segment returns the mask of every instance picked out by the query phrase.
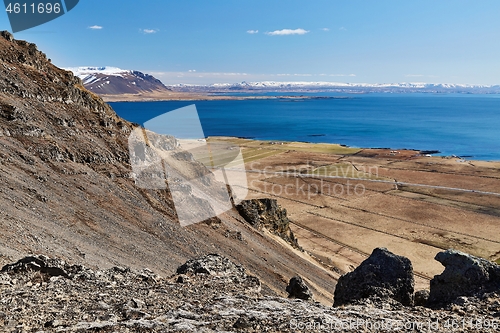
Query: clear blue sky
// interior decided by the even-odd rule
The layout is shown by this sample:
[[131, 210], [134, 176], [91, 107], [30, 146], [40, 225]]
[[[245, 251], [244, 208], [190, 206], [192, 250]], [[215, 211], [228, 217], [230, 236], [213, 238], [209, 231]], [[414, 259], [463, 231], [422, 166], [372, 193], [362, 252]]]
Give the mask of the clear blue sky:
[[[112, 66], [143, 71], [154, 74], [167, 84], [182, 83], [205, 83], [271, 80], [276, 81], [319, 81], [371, 83], [416, 82], [488, 84], [500, 84], [500, 0], [469, 1], [451, 0], [414, 1], [386, 0], [368, 1], [346, 0], [342, 1], [326, 0], [254, 0], [250, 1], [230, 0], [80, 0], [78, 6], [64, 16], [38, 27], [15, 34], [16, 38], [35, 42], [59, 67], [90, 66]], [[0, 29], [11, 30], [6, 14], [0, 15]]]

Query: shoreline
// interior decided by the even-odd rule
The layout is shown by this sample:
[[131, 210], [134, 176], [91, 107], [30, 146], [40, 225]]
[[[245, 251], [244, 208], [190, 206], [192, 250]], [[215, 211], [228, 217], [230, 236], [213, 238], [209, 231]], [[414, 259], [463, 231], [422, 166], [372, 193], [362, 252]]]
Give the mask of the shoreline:
[[299, 145], [301, 151], [308, 151], [309, 147], [313, 152], [319, 149], [327, 151], [331, 147], [335, 154], [349, 156], [357, 156], [380, 159], [383, 158], [391, 160], [405, 160], [424, 159], [430, 162], [437, 161], [451, 161], [456, 160], [457, 163], [462, 163], [469, 164], [473, 163], [480, 164], [492, 164], [493, 167], [500, 168], [500, 160], [476, 160], [455, 155], [435, 155], [442, 153], [437, 150], [422, 150], [411, 148], [364, 147], [355, 147], [338, 143], [320, 142], [295, 141], [281, 140], [269, 140], [246, 137], [218, 136], [207, 136], [204, 140], [211, 141], [229, 141], [233, 143], [241, 142], [242, 144], [255, 143], [267, 147], [271, 147], [283, 149], [291, 148], [292, 151], [295, 145]]
[[[335, 92], [343, 94], [342, 96], [308, 96], [309, 93], [332, 93], [330, 91], [253, 91], [255, 90], [228, 92], [219, 91], [207, 92], [197, 92], [175, 91], [167, 90], [165, 91], [157, 91], [135, 94], [100, 94], [99, 96], [106, 102], [140, 102], [163, 101], [198, 101], [221, 100], [258, 100], [281, 99], [357, 99], [359, 95], [380, 94], [395, 95], [414, 94], [445, 95], [463, 96], [480, 95], [500, 95], [500, 93], [468, 93], [446, 92], [383, 92], [374, 91], [372, 92], [355, 92], [357, 91]], [[258, 95], [269, 92], [280, 93], [280, 95]], [[239, 93], [243, 93], [250, 94], [245, 96], [231, 95]], [[292, 93], [299, 93], [305, 95], [289, 95]]]
[[357, 97], [343, 96], [314, 96], [300, 95], [296, 96], [292, 95], [266, 96], [259, 96], [255, 95], [243, 96], [215, 95], [199, 93], [163, 92], [157, 92], [159, 93], [136, 94], [99, 95], [106, 103], [113, 102], [150, 102], [173, 101], [196, 101], [229, 100], [278, 100], [282, 99], [291, 101], [298, 100], [313, 100], [336, 99], [353, 99]]

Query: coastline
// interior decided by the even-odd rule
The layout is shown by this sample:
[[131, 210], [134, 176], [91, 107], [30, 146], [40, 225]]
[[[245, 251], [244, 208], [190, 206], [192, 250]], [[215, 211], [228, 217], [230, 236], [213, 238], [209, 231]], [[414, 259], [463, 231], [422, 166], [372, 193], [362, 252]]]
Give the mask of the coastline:
[[218, 142], [221, 141], [243, 146], [258, 146], [280, 150], [289, 150], [309, 152], [330, 153], [337, 155], [350, 156], [357, 156], [366, 158], [383, 159], [396, 161], [401, 160], [420, 160], [432, 163], [437, 163], [438, 161], [455, 163], [473, 165], [489, 166], [496, 169], [500, 169], [500, 160], [476, 160], [454, 155], [435, 155], [441, 152], [437, 150], [430, 151], [411, 148], [403, 148], [367, 147], [353, 147], [338, 143], [297, 141], [275, 140], [267, 140], [243, 137], [221, 136], [207, 136], [206, 141]]
[[106, 102], [148, 102], [171, 101], [201, 101], [224, 100], [266, 100], [277, 99], [300, 100], [327, 99], [350, 99], [354, 97], [330, 96], [311, 96], [303, 95], [295, 96], [291, 95], [267, 96], [255, 96], [257, 95], [243, 96], [215, 95], [200, 93], [176, 92], [172, 92], [155, 92], [139, 94], [123, 94], [109, 95], [101, 94], [100, 97]]

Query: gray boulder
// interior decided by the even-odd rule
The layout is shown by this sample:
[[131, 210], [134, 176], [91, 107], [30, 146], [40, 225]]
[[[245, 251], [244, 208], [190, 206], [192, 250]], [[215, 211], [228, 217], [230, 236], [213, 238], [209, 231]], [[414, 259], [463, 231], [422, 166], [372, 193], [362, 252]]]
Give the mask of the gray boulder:
[[296, 277], [291, 278], [287, 287], [286, 286], [286, 290], [289, 294], [288, 298], [296, 298], [304, 300], [311, 300], [313, 296], [312, 292], [310, 291], [308, 286], [304, 283], [303, 279], [299, 276], [294, 276]]
[[190, 274], [194, 275], [199, 274], [205, 274], [219, 276], [229, 276], [246, 277], [245, 270], [241, 265], [235, 264], [229, 259], [217, 254], [209, 254], [205, 256], [200, 258], [188, 260], [185, 264], [181, 265], [177, 270], [177, 274]]
[[392, 253], [385, 248], [375, 248], [369, 258], [362, 262], [355, 270], [340, 277], [337, 284], [334, 294], [334, 306], [338, 306], [350, 304], [354, 304], [365, 299], [389, 299], [394, 300], [406, 306], [413, 306], [414, 298], [414, 283], [413, 270], [411, 262], [408, 258], [396, 255]]
[[428, 302], [430, 306], [444, 305], [453, 302], [457, 297], [464, 296], [471, 296], [500, 290], [500, 266], [487, 260], [480, 258], [452, 249], [436, 254], [435, 260], [439, 261], [445, 268], [442, 274], [434, 276], [430, 283], [430, 293]]

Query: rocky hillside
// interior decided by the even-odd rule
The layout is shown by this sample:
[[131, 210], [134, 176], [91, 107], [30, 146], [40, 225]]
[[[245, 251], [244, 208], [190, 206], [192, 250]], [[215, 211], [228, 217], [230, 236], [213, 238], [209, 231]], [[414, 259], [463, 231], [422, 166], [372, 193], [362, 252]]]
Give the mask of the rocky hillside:
[[262, 281], [263, 290], [285, 295], [286, 282], [296, 274], [300, 274], [314, 287], [317, 299], [326, 303], [331, 300], [334, 282], [330, 272], [318, 266], [301, 253], [288, 248], [247, 224], [235, 209], [215, 219], [184, 228], [179, 225], [170, 192], [166, 190], [143, 190], [135, 185], [129, 160], [128, 138], [135, 125], [118, 117], [112, 109], [95, 94], [85, 89], [81, 81], [70, 72], [55, 67], [34, 44], [16, 40], [7, 32], [2, 32], [0, 38], [0, 205], [2, 209], [0, 216], [0, 265], [15, 261], [28, 253], [41, 254], [104, 269], [117, 265], [140, 269], [147, 267], [159, 274], [170, 275], [186, 259], [216, 251], [242, 264]]
[[171, 91], [162, 82], [153, 76], [138, 71], [128, 70], [124, 70], [112, 67], [78, 67], [76, 68], [66, 68], [74, 73], [74, 75], [80, 78], [85, 88], [99, 95], [142, 94], [140, 93], [161, 92]]

